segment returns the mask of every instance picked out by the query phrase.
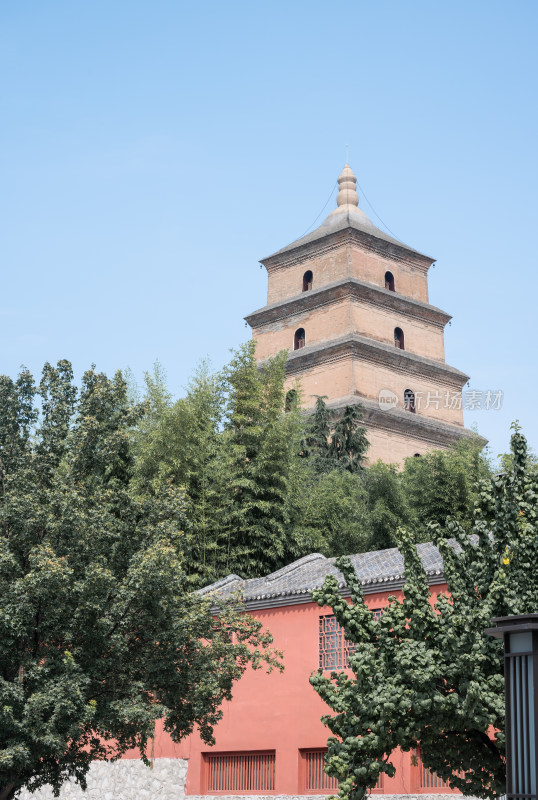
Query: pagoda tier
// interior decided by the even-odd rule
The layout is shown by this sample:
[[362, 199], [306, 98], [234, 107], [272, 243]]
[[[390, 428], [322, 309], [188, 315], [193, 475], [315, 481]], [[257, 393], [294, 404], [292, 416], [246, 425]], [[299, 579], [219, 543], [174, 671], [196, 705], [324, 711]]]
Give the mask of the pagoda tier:
[[354, 175], [347, 164], [339, 178], [338, 206], [318, 229], [262, 260], [269, 277], [267, 305], [246, 317], [257, 343], [256, 356], [261, 362], [287, 348], [287, 388], [300, 388], [303, 407], [312, 408], [317, 396], [326, 396], [328, 405], [336, 409], [355, 403], [362, 404], [369, 443], [368, 459], [401, 463], [405, 457], [423, 453], [432, 448], [446, 448], [464, 437], [475, 435], [463, 428], [462, 389], [469, 377], [444, 362], [444, 327], [451, 317], [428, 302], [427, 274], [433, 260], [377, 229], [358, 207]]

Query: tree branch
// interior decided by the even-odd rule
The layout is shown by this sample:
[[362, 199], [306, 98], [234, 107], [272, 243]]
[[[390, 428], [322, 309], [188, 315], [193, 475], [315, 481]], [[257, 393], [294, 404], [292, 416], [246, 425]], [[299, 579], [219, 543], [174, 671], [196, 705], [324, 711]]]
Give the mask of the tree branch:
[[0, 800], [12, 800], [13, 799], [18, 788], [13, 784], [5, 784], [4, 786], [0, 786]]

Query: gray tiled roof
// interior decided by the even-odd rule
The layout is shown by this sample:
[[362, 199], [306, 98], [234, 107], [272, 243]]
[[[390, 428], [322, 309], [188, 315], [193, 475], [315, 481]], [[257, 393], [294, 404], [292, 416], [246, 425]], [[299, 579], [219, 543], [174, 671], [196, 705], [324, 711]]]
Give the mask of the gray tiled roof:
[[322, 239], [331, 234], [336, 233], [347, 228], [351, 228], [404, 249], [433, 261], [434, 260], [376, 227], [361, 209], [351, 206], [344, 206], [333, 211], [319, 227], [269, 256], [263, 259], [261, 263], [274, 257], [296, 249], [312, 242]]
[[[242, 592], [247, 607], [256, 608], [311, 602], [310, 591], [321, 586], [326, 576], [335, 575], [345, 593], [345, 584], [342, 574], [335, 566], [335, 559], [314, 552], [264, 577], [245, 580], [236, 575], [230, 575], [199, 591], [205, 595], [214, 592], [224, 597], [238, 591]], [[364, 553], [349, 556], [365, 593], [401, 588], [403, 582], [404, 565], [402, 556], [396, 548]], [[418, 544], [418, 551], [431, 584], [443, 582], [443, 564], [438, 550], [432, 543]]]

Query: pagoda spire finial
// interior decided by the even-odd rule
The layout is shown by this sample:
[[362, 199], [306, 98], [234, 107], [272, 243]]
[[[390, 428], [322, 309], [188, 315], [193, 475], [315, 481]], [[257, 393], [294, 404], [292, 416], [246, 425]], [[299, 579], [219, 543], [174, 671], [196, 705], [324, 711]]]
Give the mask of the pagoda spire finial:
[[345, 167], [338, 178], [339, 190], [337, 198], [337, 205], [338, 207], [346, 205], [359, 206], [359, 200], [356, 188], [356, 178], [350, 166], [346, 163]]

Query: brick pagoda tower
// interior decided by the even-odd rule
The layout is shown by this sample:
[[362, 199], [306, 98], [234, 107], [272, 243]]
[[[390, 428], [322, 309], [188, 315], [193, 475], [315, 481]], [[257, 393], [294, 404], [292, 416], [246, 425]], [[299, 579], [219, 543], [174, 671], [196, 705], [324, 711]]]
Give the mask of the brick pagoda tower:
[[261, 261], [268, 271], [268, 305], [245, 317], [257, 342], [257, 358], [262, 361], [284, 349], [290, 349], [287, 365], [287, 387], [301, 386], [303, 407], [312, 408], [317, 395], [325, 395], [329, 406], [337, 409], [358, 402], [364, 407], [364, 422], [370, 444], [368, 461], [402, 462], [405, 457], [437, 448], [446, 448], [464, 436], [474, 435], [463, 427], [461, 391], [469, 376], [444, 363], [444, 327], [451, 317], [428, 302], [428, 270], [434, 260], [405, 245], [377, 228], [359, 207], [355, 176], [347, 164], [338, 179], [337, 207], [320, 227]]

